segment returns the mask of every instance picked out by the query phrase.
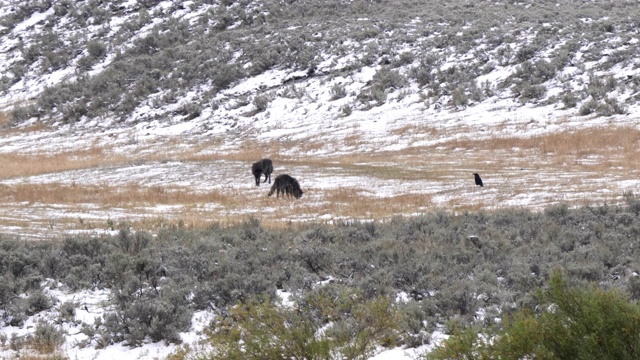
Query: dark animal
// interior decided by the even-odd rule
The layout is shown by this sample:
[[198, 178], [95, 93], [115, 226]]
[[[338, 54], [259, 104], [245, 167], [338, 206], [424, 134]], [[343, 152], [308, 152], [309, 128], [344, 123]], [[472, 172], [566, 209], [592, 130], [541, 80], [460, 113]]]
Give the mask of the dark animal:
[[286, 174], [281, 174], [276, 177], [268, 195], [269, 196], [274, 195], [272, 194], [277, 193], [277, 197], [279, 197], [281, 193], [285, 196], [292, 196], [299, 200], [303, 193], [297, 180], [294, 178]]
[[477, 173], [473, 173], [473, 174], [475, 178], [475, 185], [477, 185], [483, 187], [483, 183], [481, 178], [479, 174]]
[[271, 159], [262, 159], [252, 164], [252, 172], [255, 178], [256, 186], [260, 186], [260, 179], [262, 174], [264, 174], [265, 178], [263, 182], [267, 182], [267, 179], [271, 184], [271, 178], [270, 176], [273, 171], [273, 165]]

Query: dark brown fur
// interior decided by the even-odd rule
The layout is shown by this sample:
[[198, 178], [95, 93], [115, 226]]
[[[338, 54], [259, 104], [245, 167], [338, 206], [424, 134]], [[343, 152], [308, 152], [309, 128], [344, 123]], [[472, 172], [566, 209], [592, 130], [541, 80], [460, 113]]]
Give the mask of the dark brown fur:
[[270, 176], [273, 171], [273, 165], [271, 160], [266, 158], [260, 160], [256, 162], [252, 165], [252, 172], [255, 178], [256, 186], [260, 186], [260, 179], [262, 174], [264, 174], [265, 178], [263, 182], [267, 182], [267, 179], [271, 184], [271, 178]]
[[282, 192], [282, 196], [292, 196], [299, 200], [303, 193], [297, 180], [294, 178], [286, 174], [281, 174], [275, 178], [274, 182], [268, 194], [269, 197], [275, 193], [278, 198]]

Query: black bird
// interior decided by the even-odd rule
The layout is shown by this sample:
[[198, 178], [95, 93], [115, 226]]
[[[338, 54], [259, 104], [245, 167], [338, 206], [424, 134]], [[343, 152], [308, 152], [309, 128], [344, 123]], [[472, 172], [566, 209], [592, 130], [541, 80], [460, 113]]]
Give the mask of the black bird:
[[477, 173], [473, 173], [473, 174], [475, 178], [475, 184], [480, 186], [483, 187], [483, 183], [481, 178], [479, 174]]

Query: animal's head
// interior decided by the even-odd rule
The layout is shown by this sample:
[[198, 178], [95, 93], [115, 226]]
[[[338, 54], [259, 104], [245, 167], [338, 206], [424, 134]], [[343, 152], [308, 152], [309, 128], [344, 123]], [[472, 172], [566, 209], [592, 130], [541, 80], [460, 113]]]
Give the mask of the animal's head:
[[293, 196], [297, 199], [301, 198], [303, 191], [299, 188], [294, 188], [293, 191]]

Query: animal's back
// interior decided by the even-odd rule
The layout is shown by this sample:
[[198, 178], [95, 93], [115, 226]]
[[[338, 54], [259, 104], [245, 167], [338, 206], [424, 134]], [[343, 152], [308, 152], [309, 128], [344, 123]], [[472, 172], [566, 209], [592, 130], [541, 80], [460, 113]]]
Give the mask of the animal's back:
[[281, 193], [288, 196], [293, 196], [296, 198], [300, 198], [303, 193], [297, 180], [289, 175], [287, 174], [281, 174], [276, 177], [268, 195], [269, 196], [273, 195], [276, 192], [278, 197]]
[[262, 172], [265, 174], [270, 175], [273, 171], [273, 164], [272, 160], [268, 159], [263, 159], [261, 160], [262, 164]]

